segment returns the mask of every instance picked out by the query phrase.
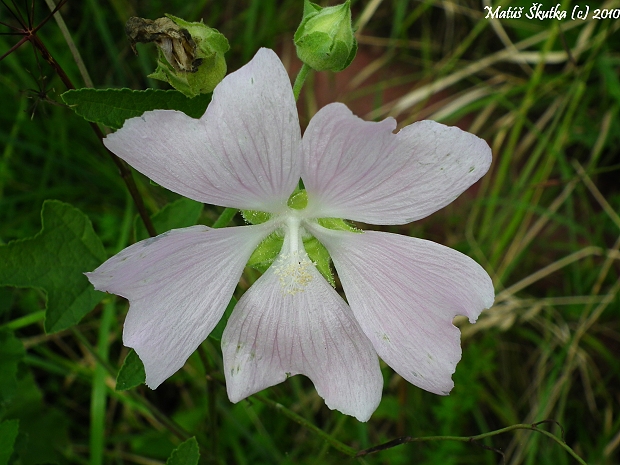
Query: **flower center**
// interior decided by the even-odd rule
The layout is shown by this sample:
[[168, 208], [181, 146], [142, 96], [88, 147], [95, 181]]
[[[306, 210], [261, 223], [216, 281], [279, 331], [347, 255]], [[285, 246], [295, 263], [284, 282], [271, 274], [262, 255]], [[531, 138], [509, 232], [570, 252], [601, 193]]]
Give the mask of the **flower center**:
[[301, 218], [294, 216], [289, 216], [286, 220], [286, 231], [285, 240], [280, 254], [273, 265], [275, 273], [279, 278], [283, 294], [288, 294], [293, 295], [304, 291], [306, 287], [313, 279], [312, 270], [313, 264], [305, 250], [301, 238]]
[[313, 277], [311, 273], [311, 269], [314, 265], [309, 259], [307, 253], [298, 251], [293, 253], [280, 255], [273, 265], [275, 274], [278, 276], [283, 294], [294, 295], [305, 290], [306, 286], [312, 281]]
[[272, 233], [265, 237], [252, 254], [248, 261], [247, 265], [252, 267], [263, 273], [272, 266], [274, 271], [280, 280], [284, 294], [294, 294], [302, 292], [315, 275], [310, 266], [314, 266], [325, 279], [335, 288], [335, 281], [331, 265], [331, 258], [326, 248], [304, 228], [304, 224], [317, 223], [324, 228], [355, 233], [363, 232], [339, 218], [315, 218], [312, 212], [307, 209], [309, 201], [307, 192], [303, 189], [296, 189], [287, 200], [287, 208], [277, 213], [270, 213], [259, 211], [243, 210], [242, 214], [247, 223], [257, 225], [271, 221], [273, 226]]

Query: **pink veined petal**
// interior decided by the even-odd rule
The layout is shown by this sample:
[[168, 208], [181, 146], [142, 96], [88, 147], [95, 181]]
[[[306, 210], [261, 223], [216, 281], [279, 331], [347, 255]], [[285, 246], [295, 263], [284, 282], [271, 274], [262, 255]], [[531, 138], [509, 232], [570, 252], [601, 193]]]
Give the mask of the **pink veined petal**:
[[329, 230], [315, 225], [310, 230], [326, 247], [330, 253], [352, 310], [365, 333], [382, 359], [409, 382], [433, 393], [446, 395], [454, 387], [451, 377], [461, 356], [460, 331], [451, 322], [456, 315], [466, 315], [473, 323], [483, 309], [491, 307], [495, 298], [491, 279], [482, 267], [466, 255], [433, 242], [389, 233], [367, 231], [359, 234]]
[[122, 128], [104, 139], [106, 147], [139, 171], [167, 189], [201, 202], [235, 208], [277, 212], [283, 208], [299, 180], [301, 168], [299, 160], [301, 136], [296, 107], [288, 74], [276, 54], [269, 49], [260, 49], [249, 63], [226, 77], [214, 90], [212, 101], [201, 119], [193, 119], [181, 112], [165, 110], [151, 111], [125, 122]]
[[240, 299], [228, 322], [222, 338], [222, 345], [227, 391], [231, 402], [237, 402], [256, 392], [284, 381], [287, 377], [299, 374], [308, 376], [328, 407], [356, 417], [359, 421], [367, 421], [380, 402], [383, 381], [376, 353], [356, 321], [349, 307], [312, 265], [312, 279], [304, 290], [293, 295], [284, 293], [278, 277], [274, 272], [275, 262]]
[[302, 177], [309, 199], [309, 207], [317, 216], [343, 218], [374, 224], [404, 224], [425, 217], [449, 204], [487, 172], [491, 163], [491, 150], [485, 141], [469, 133], [431, 121], [421, 121], [405, 127], [395, 134], [396, 120], [389, 118], [378, 123], [364, 121], [357, 117], [343, 104], [333, 103], [323, 108], [311, 119], [302, 141], [304, 163]]
[[255, 247], [270, 231], [263, 225], [217, 229], [199, 226], [169, 231], [159, 236], [136, 243], [109, 259], [94, 271], [85, 274], [96, 289], [123, 296], [130, 301], [130, 308], [124, 324], [123, 342], [126, 346], [134, 348], [144, 364], [146, 372], [146, 384], [154, 389], [183, 366], [188, 357], [208, 335], [219, 321], [231, 297], [246, 263]]

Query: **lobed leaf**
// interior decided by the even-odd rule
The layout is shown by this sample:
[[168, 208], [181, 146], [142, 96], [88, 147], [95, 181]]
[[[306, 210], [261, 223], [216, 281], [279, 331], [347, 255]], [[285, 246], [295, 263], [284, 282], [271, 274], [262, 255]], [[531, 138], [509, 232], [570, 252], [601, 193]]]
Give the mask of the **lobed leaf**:
[[48, 200], [44, 202], [41, 214], [42, 220], [42, 230], [32, 238], [13, 241], [6, 245], [0, 246], [0, 286], [28, 287], [41, 289], [47, 294], [45, 328], [46, 333], [57, 332], [76, 324], [101, 300], [103, 293], [94, 290], [83, 273], [94, 269], [106, 259], [106, 253], [87, 216], [72, 206], [55, 200]]

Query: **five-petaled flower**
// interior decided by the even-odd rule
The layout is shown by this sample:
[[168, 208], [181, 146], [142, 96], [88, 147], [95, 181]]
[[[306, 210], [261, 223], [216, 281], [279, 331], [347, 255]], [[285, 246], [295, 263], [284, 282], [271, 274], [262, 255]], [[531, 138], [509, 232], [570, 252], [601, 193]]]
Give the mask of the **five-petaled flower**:
[[[433, 242], [390, 233], [330, 228], [323, 218], [340, 218], [372, 224], [399, 225], [423, 218], [450, 203], [488, 170], [492, 157], [487, 143], [467, 132], [430, 121], [416, 122], [393, 134], [397, 124], [392, 117], [380, 122], [366, 122], [353, 115], [344, 104], [334, 103], [322, 108], [312, 119], [302, 138], [288, 74], [273, 50], [261, 49], [248, 64], [225, 78], [214, 90], [212, 102], [201, 119], [193, 119], [178, 111], [153, 111], [127, 121], [122, 129], [104, 139], [107, 147], [142, 173], [172, 191], [201, 202], [269, 214], [261, 224], [215, 229], [203, 226], [174, 230], [128, 247], [87, 275], [97, 289], [124, 296], [131, 302], [123, 333], [124, 345], [134, 348], [146, 367], [146, 384], [154, 389], [183, 366], [190, 354], [205, 340], [221, 318], [249, 258], [264, 239], [274, 233], [283, 237], [283, 246], [270, 267], [240, 298], [230, 317], [221, 340], [228, 397], [235, 403], [294, 374], [308, 375], [328, 406], [366, 422], [380, 402], [383, 381], [378, 356], [409, 382], [434, 393], [446, 395], [453, 386], [451, 377], [461, 356], [460, 332], [451, 322], [456, 315], [465, 315], [473, 322], [494, 300], [493, 286], [487, 273], [468, 256]], [[303, 242], [313, 235], [329, 252], [349, 303], [344, 301], [307, 255]], [[305, 202], [292, 208], [289, 199], [302, 178]]]

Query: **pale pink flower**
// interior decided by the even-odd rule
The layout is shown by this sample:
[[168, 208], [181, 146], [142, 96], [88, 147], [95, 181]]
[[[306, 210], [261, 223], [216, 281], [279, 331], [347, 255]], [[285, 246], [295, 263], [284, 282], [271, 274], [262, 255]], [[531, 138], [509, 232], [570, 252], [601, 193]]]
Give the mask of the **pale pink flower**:
[[[341, 103], [328, 104], [315, 115], [302, 138], [288, 74], [273, 50], [261, 49], [248, 64], [225, 78], [215, 89], [212, 101], [203, 117], [195, 120], [178, 111], [153, 111], [127, 121], [122, 129], [104, 139], [106, 147], [160, 185], [199, 202], [271, 213], [271, 219], [263, 224], [217, 229], [201, 226], [175, 230], [132, 245], [86, 275], [96, 288], [128, 298], [130, 305], [123, 332], [124, 345], [134, 348], [145, 365], [147, 385], [154, 389], [183, 366], [190, 354], [205, 340], [221, 318], [252, 252], [269, 233], [280, 231], [285, 241], [278, 258], [238, 301], [221, 339], [228, 396], [233, 403], [299, 373], [309, 377], [328, 406], [365, 422], [380, 403], [383, 380], [377, 355], [410, 383], [443, 396], [453, 388], [452, 375], [461, 356], [460, 332], [451, 322], [456, 315], [466, 315], [473, 323], [483, 309], [491, 307], [495, 296], [489, 275], [468, 256], [433, 242], [390, 233], [367, 231], [360, 233], [323, 228], [316, 219], [334, 217], [381, 225], [403, 224], [423, 218], [447, 205], [488, 171], [492, 156], [487, 143], [470, 133], [430, 121], [414, 123], [393, 134], [397, 124], [392, 117], [377, 123], [360, 120]], [[314, 235], [329, 251], [348, 300], [348, 305], [308, 259], [302, 238]], [[286, 206], [301, 177], [307, 192], [308, 207], [299, 211]]]

